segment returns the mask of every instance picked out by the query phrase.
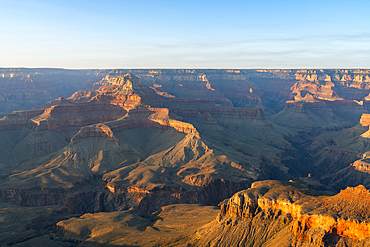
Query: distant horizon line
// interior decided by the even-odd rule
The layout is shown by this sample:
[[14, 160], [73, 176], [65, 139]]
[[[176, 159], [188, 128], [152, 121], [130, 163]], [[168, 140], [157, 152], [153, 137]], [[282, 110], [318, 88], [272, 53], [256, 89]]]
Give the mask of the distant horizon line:
[[366, 68], [345, 67], [327, 68], [303, 68], [305, 67], [297, 68], [180, 68], [182, 67], [176, 68], [73, 68], [53, 67], [0, 67], [0, 69], [46, 69], [67, 70], [370, 70], [370, 67]]

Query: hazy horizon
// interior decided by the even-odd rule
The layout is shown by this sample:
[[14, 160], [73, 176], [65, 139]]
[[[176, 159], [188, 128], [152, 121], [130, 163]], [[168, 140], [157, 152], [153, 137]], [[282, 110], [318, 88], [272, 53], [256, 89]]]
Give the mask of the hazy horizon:
[[2, 48], [0, 52], [0, 68], [52, 68], [75, 69], [257, 69], [357, 69], [370, 68], [370, 32], [368, 28], [370, 21], [366, 11], [370, 5], [369, 1], [357, 1], [355, 5], [344, 1], [312, 1], [308, 2], [288, 1], [201, 1], [188, 1], [184, 2], [172, 1], [46, 1], [42, 0], [26, 1], [0, 1], [2, 8], [0, 42]]

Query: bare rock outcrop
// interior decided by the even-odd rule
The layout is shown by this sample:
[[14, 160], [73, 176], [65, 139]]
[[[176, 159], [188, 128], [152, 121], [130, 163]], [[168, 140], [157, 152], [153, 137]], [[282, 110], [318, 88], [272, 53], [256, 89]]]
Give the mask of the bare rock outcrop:
[[200, 237], [199, 246], [203, 244], [215, 244], [219, 246], [236, 246], [238, 242], [248, 246], [322, 246], [358, 246], [363, 243], [363, 247], [370, 243], [370, 217], [368, 208], [370, 197], [370, 192], [363, 186], [347, 188], [334, 196], [318, 196], [294, 183], [284, 183], [273, 181], [260, 181], [252, 184], [250, 189], [239, 192], [221, 204], [221, 210], [216, 222], [203, 227], [198, 233]]
[[369, 126], [370, 124], [370, 114], [368, 114], [364, 113], [364, 115], [363, 113], [360, 120], [360, 124], [363, 126]]

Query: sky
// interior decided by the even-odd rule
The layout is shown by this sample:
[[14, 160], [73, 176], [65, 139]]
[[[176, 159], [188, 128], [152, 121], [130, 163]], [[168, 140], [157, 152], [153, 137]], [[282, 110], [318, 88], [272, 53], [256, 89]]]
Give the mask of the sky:
[[366, 0], [349, 1], [315, 0], [258, 0], [250, 1], [186, 0], [130, 0], [73, 1], [35, 0], [0, 0], [0, 67], [60, 68], [73, 69], [158, 68], [175, 69], [179, 68], [208, 69], [249, 69], [264, 68], [268, 69], [297, 68], [370, 68], [370, 1]]

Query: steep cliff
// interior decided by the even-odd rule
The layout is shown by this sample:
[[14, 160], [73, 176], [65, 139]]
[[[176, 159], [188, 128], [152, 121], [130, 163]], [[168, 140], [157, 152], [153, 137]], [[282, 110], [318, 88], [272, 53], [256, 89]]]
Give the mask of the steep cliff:
[[216, 221], [202, 227], [198, 232], [198, 241], [193, 244], [197, 246], [213, 245], [220, 246], [340, 246], [366, 246], [370, 244], [370, 232], [369, 211], [367, 206], [369, 198], [369, 191], [362, 186], [347, 189], [334, 196], [319, 196], [293, 183], [282, 183], [274, 181], [254, 182], [250, 189], [236, 193], [233, 197], [221, 204], [221, 211]]

